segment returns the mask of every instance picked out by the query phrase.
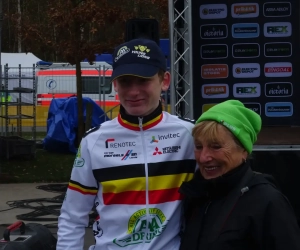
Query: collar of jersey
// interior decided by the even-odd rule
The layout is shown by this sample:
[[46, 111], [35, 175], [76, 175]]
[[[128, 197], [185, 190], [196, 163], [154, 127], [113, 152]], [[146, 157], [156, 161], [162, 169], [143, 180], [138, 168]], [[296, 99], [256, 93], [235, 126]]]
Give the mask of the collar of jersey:
[[[118, 115], [118, 120], [121, 125], [126, 128], [132, 130], [136, 131], [140, 131], [139, 122], [139, 117], [126, 114], [124, 107], [121, 104], [120, 109], [120, 111]], [[162, 106], [160, 103], [159, 106], [150, 114], [144, 117], [142, 117], [143, 121], [142, 126], [144, 131], [145, 130], [150, 129], [156, 125], [162, 120], [163, 116], [162, 110]]]

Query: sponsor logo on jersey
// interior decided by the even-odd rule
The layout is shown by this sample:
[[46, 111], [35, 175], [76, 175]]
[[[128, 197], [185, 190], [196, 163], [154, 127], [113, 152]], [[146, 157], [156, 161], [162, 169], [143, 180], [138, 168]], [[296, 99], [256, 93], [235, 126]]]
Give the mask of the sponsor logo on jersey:
[[120, 153], [110, 152], [104, 152], [104, 158], [121, 158], [121, 160], [126, 160], [128, 159], [137, 158], [138, 153], [133, 152], [133, 150], [128, 150], [124, 153]]
[[156, 147], [153, 153], [153, 155], [158, 155], [172, 153], [178, 153], [178, 152], [181, 148], [181, 146], [170, 146], [161, 148]]
[[157, 139], [161, 141], [161, 140], [165, 140], [177, 138], [181, 137], [180, 134], [181, 133], [170, 133], [163, 135], [159, 135], [158, 134]]
[[84, 165], [85, 161], [81, 156], [81, 145], [80, 145], [77, 151], [77, 152], [73, 165], [73, 167], [82, 167]]
[[157, 140], [155, 136], [152, 136], [152, 138], [150, 142], [151, 143], [158, 143], [160, 141], [158, 140]]
[[148, 211], [144, 208], [132, 214], [133, 215], [129, 218], [127, 231], [126, 233], [127, 235], [119, 239], [115, 238], [113, 241], [113, 243], [120, 247], [125, 247], [131, 245], [135, 245], [147, 243], [151, 243], [153, 239], [160, 237], [163, 232], [166, 228], [168, 220], [164, 214], [160, 209], [156, 208], [149, 208]]
[[132, 141], [133, 142], [115, 142], [115, 139], [114, 138], [110, 138], [105, 141], [105, 147], [108, 148], [117, 148], [128, 147], [132, 147], [136, 146], [136, 142]]

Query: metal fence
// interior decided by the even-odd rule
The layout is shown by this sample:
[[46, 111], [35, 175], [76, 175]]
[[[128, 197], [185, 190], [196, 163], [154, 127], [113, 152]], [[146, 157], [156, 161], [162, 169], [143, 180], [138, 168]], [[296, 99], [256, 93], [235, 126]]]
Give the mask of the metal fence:
[[16, 135], [22, 136], [22, 132], [30, 132], [33, 139], [35, 138], [36, 126], [36, 87], [35, 66], [29, 67], [21, 67], [21, 64], [17, 67], [10, 67], [7, 64], [3, 66], [0, 90], [0, 132], [1, 136]]
[[[8, 119], [2, 116], [4, 114], [15, 114], [17, 107], [13, 105], [6, 105], [10, 102], [18, 101], [19, 93], [10, 93], [10, 99], [5, 100], [6, 103], [0, 102], [0, 130], [1, 134], [15, 135], [18, 131], [19, 123], [22, 127], [22, 131], [30, 135], [31, 131], [37, 131], [37, 138], [46, 136], [47, 128], [47, 122], [49, 107], [52, 99], [76, 95], [76, 74], [75, 67], [70, 65], [62, 66], [62, 64], [57, 64], [50, 68], [26, 68], [22, 67], [14, 68], [8, 68], [8, 73], [2, 75], [2, 87], [0, 90], [2, 98], [6, 98], [4, 92], [1, 92], [4, 88], [11, 90], [20, 86], [27, 88], [34, 85], [34, 94], [22, 94], [23, 101], [36, 104], [33, 106], [21, 106], [21, 113], [27, 115], [32, 114], [32, 108], [34, 107], [35, 111], [34, 113], [35, 119], [22, 119], [20, 124], [20, 119]], [[110, 119], [115, 118], [119, 111], [119, 102], [118, 97], [110, 81], [112, 69], [109, 65], [97, 65], [95, 66], [89, 65], [87, 66], [82, 66], [82, 83], [83, 97], [88, 97], [95, 101], [102, 109]], [[170, 112], [170, 91], [162, 92], [162, 97], [163, 109]], [[32, 76], [32, 72], [34, 72], [35, 79], [28, 79], [28, 75]]]

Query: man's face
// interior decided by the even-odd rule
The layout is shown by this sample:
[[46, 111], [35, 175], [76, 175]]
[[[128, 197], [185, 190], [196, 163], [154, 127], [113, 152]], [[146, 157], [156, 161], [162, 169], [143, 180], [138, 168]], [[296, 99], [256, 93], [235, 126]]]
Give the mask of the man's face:
[[157, 74], [150, 78], [144, 78], [133, 76], [121, 76], [116, 79], [113, 83], [115, 89], [118, 94], [121, 104], [129, 115], [140, 116], [145, 116], [149, 114], [154, 111], [157, 107], [160, 99], [161, 91], [165, 91], [168, 89], [170, 82], [170, 76], [169, 72], [165, 72], [162, 80]]

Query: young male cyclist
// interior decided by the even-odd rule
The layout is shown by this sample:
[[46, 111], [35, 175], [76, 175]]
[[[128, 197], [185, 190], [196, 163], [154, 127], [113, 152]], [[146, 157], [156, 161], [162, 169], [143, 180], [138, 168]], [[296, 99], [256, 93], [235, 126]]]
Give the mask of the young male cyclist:
[[82, 250], [85, 230], [88, 223], [89, 213], [95, 204], [99, 217], [93, 228], [96, 242], [90, 249], [97, 250], [127, 249], [162, 250], [178, 250], [180, 243], [179, 231], [181, 226], [182, 198], [178, 190], [183, 181], [191, 180], [195, 169], [191, 131], [193, 124], [163, 111], [160, 100], [161, 92], [167, 90], [170, 84], [170, 74], [166, 69], [166, 61], [163, 53], [154, 41], [145, 39], [135, 39], [118, 46], [113, 55], [113, 67], [112, 82], [120, 100], [120, 111], [117, 118], [106, 122], [86, 133], [77, 154], [65, 199], [62, 206], [59, 223], [57, 250]]

